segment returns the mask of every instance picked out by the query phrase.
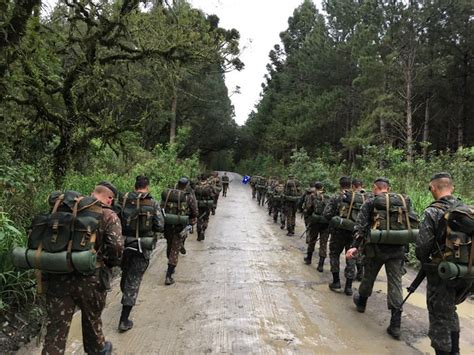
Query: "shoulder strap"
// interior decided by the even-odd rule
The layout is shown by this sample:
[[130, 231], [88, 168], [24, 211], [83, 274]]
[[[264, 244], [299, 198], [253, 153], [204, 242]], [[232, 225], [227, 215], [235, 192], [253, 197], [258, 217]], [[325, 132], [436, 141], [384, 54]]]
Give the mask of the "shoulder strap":
[[390, 198], [389, 193], [387, 193], [385, 194], [386, 208], [386, 224], [387, 234], [390, 230]]
[[398, 194], [398, 195], [402, 201], [403, 206], [405, 210], [406, 219], [407, 223], [408, 230], [411, 231], [411, 223], [409, 217], [409, 213], [407, 205], [406, 200], [402, 194]]
[[55, 202], [52, 212], [52, 213], [56, 213], [58, 208], [59, 208], [59, 206], [64, 200], [64, 196], [65, 198], [64, 194], [61, 194], [57, 199]]
[[351, 200], [348, 213], [348, 217], [350, 220], [352, 209], [354, 204], [355, 198], [355, 193], [353, 190], [352, 193]]

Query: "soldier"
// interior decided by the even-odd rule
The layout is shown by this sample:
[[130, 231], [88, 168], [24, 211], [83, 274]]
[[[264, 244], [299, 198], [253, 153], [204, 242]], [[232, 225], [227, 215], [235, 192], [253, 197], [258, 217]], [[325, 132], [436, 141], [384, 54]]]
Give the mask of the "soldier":
[[376, 201], [384, 201], [388, 200], [391, 207], [385, 206], [389, 210], [402, 210], [395, 207], [394, 202], [390, 202], [393, 196], [402, 196], [403, 203], [406, 207], [406, 213], [413, 214], [412, 206], [408, 197], [394, 194], [389, 194], [390, 186], [388, 179], [384, 178], [379, 178], [374, 181], [373, 189], [374, 197], [367, 200], [363, 205], [358, 215], [355, 228], [354, 241], [351, 249], [347, 251], [346, 258], [352, 259], [356, 256], [359, 248], [363, 248], [363, 252], [365, 257], [365, 273], [359, 288], [359, 292], [354, 295], [354, 302], [359, 312], [364, 313], [368, 298], [372, 293], [373, 285], [382, 266], [385, 266], [388, 287], [387, 298], [388, 307], [391, 311], [391, 319], [387, 332], [397, 340], [400, 336], [401, 314], [400, 307], [403, 299], [402, 294], [402, 276], [405, 272], [404, 265], [405, 245], [381, 244], [367, 244], [365, 243], [370, 232], [371, 227], [381, 226], [383, 221], [379, 218], [384, 218], [385, 229], [390, 228], [391, 230], [398, 221], [409, 223], [403, 214], [399, 214], [399, 219], [391, 215], [383, 217], [383, 213], [376, 205]]
[[[416, 255], [422, 264], [427, 276], [427, 306], [429, 314], [429, 336], [431, 340], [431, 345], [435, 350], [437, 355], [460, 354], [459, 346], [460, 328], [459, 320], [456, 310], [456, 305], [462, 303], [466, 298], [473, 284], [472, 279], [457, 278], [448, 280], [440, 278], [438, 271], [439, 262], [447, 257], [450, 249], [446, 242], [449, 231], [447, 227], [445, 216], [447, 210], [460, 206], [464, 206], [460, 200], [452, 196], [454, 189], [453, 182], [450, 174], [444, 172], [433, 175], [429, 184], [429, 189], [435, 201], [424, 211], [424, 218], [420, 228], [419, 236], [416, 242]], [[468, 244], [467, 248], [471, 248], [470, 254], [472, 249]], [[472, 253], [470, 256], [472, 261]]]
[[276, 184], [276, 180], [272, 177], [271, 179], [270, 177], [267, 183], [266, 200], [268, 212], [269, 217], [270, 216], [272, 215], [273, 201], [274, 191]]
[[228, 188], [229, 188], [229, 177], [228, 177], [226, 172], [224, 172], [221, 181], [222, 179], [223, 197], [226, 197]]
[[[333, 282], [328, 285], [331, 290], [336, 290], [341, 289], [340, 277], [339, 273], [340, 269], [340, 255], [343, 250], [349, 250], [352, 242], [352, 231], [332, 226], [330, 226], [330, 230], [331, 238], [329, 244], [331, 270], [333, 277]], [[351, 198], [352, 194], [350, 190], [351, 186], [351, 178], [344, 176], [339, 179], [340, 191], [331, 197], [323, 212], [323, 216], [329, 221], [335, 216], [339, 216], [343, 208], [344, 204], [348, 204]], [[351, 259], [349, 261], [346, 257], [346, 264], [344, 274], [346, 281], [344, 289], [344, 293], [347, 295], [352, 295], [352, 284], [355, 274], [355, 261]]]
[[[123, 306], [118, 328], [122, 332], [129, 330], [133, 327], [133, 322], [128, 318], [134, 305], [135, 305], [143, 275], [148, 267], [152, 249], [144, 248], [143, 249], [138, 238], [155, 238], [155, 233], [159, 232], [162, 233], [164, 229], [164, 218], [158, 202], [154, 200], [149, 191], [149, 179], [145, 176], [137, 176], [135, 183], [135, 191], [124, 195], [121, 207], [121, 212], [120, 216], [123, 228], [123, 234], [125, 238], [125, 248], [121, 265], [122, 273], [120, 286], [123, 294], [121, 302]], [[150, 226], [145, 229], [144, 226]]]
[[287, 227], [287, 236], [294, 236], [296, 220], [297, 203], [301, 196], [301, 190], [299, 181], [296, 180], [293, 175], [290, 174], [286, 183], [284, 192], [285, 198], [285, 211]]
[[[360, 252], [356, 259], [356, 270], [357, 270], [355, 279], [358, 281], [361, 281], [363, 277], [364, 268], [363, 263], [363, 256]], [[363, 181], [359, 179], [355, 178], [352, 181], [352, 191], [360, 193], [365, 195], [367, 199], [371, 197], [369, 193], [367, 193], [363, 187]]]
[[255, 199], [256, 197], [256, 190], [257, 178], [256, 176], [252, 176], [250, 179], [250, 184], [252, 192], [252, 198]]
[[102, 328], [101, 314], [105, 306], [107, 291], [110, 287], [111, 267], [119, 265], [123, 250], [123, 244], [120, 221], [117, 215], [110, 208], [117, 190], [113, 185], [104, 181], [101, 185], [96, 186], [92, 194], [101, 204], [103, 210], [96, 241], [98, 261], [96, 273], [92, 275], [85, 275], [74, 272], [67, 274], [48, 274], [44, 276], [47, 285], [46, 298], [46, 306], [48, 317], [47, 330], [42, 354], [64, 354], [67, 338], [73, 315], [77, 306], [81, 310], [84, 351], [89, 354], [112, 354], [112, 343], [105, 340]]
[[304, 259], [305, 264], [309, 265], [312, 261], [312, 256], [314, 252], [316, 243], [319, 235], [319, 260], [317, 269], [319, 272], [323, 272], [324, 262], [327, 255], [327, 245], [329, 237], [328, 228], [328, 223], [322, 215], [327, 201], [323, 191], [324, 185], [318, 181], [313, 184], [313, 189], [309, 195], [306, 195], [303, 204], [303, 211], [305, 218], [305, 223], [307, 226], [306, 243], [308, 244], [307, 251], [307, 255]]
[[164, 236], [167, 242], [167, 249], [168, 267], [165, 280], [165, 285], [170, 285], [174, 283], [172, 276], [175, 271], [178, 261], [179, 252], [183, 245], [187, 226], [182, 224], [179, 219], [173, 222], [171, 216], [183, 217], [188, 216], [190, 225], [195, 225], [198, 212], [196, 207], [197, 205], [192, 195], [185, 192], [190, 180], [182, 176], [177, 183], [176, 189], [166, 190], [162, 193], [162, 207], [165, 213], [165, 221]]
[[198, 236], [197, 241], [203, 241], [205, 238], [205, 232], [207, 228], [214, 199], [214, 194], [216, 193], [213, 188], [208, 181], [208, 177], [204, 174], [201, 174], [199, 181], [195, 187], [195, 192], [198, 205], [198, 213], [197, 228]]
[[263, 206], [265, 202], [265, 196], [267, 188], [267, 183], [265, 178], [264, 177], [260, 177], [258, 181], [256, 186], [257, 192], [257, 200], [258, 204]]
[[272, 201], [272, 206], [273, 220], [276, 224], [278, 221], [278, 216], [280, 213], [280, 220], [281, 224], [280, 228], [283, 229], [285, 228], [285, 219], [283, 211], [284, 197], [284, 186], [282, 181], [281, 180], [277, 180]]
[[210, 179], [212, 185], [215, 191], [214, 200], [214, 205], [211, 210], [213, 216], [215, 213], [217, 206], [219, 196], [222, 189], [221, 181], [219, 177], [218, 172], [213, 172]]

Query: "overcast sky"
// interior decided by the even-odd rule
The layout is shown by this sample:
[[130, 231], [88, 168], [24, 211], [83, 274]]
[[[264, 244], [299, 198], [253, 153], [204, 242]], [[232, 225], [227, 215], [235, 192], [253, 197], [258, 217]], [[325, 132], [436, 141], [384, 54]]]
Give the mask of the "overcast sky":
[[[236, 71], [226, 74], [226, 83], [230, 94], [239, 85], [241, 94], [232, 94], [231, 99], [235, 109], [235, 119], [238, 124], [243, 124], [259, 99], [263, 77], [266, 72], [266, 65], [269, 61], [268, 54], [275, 44], [280, 42], [279, 33], [287, 28], [287, 20], [292, 14], [295, 8], [301, 4], [303, 0], [189, 0], [194, 6], [201, 9], [208, 14], [216, 14], [220, 19], [220, 26], [226, 28], [236, 28], [241, 34], [241, 59], [245, 64], [245, 68], [240, 72]], [[56, 3], [56, 0], [44, 0], [43, 3], [46, 8]], [[321, 0], [313, 0], [317, 7], [321, 12]]]

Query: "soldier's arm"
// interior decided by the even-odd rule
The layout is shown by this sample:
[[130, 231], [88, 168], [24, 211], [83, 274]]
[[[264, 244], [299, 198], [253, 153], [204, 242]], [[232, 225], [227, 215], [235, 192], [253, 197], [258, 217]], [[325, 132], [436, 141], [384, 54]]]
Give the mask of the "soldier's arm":
[[155, 214], [152, 219], [153, 223], [153, 224], [152, 228], [154, 232], [157, 232], [162, 233], [164, 230], [164, 218], [162, 210], [158, 202], [154, 200], [153, 205], [153, 206], [155, 210]]
[[108, 266], [115, 266], [120, 265], [121, 260], [124, 247], [124, 240], [122, 236], [122, 228], [120, 220], [116, 213], [111, 210], [109, 210], [104, 217], [105, 226], [103, 236], [104, 256], [104, 260]]
[[325, 207], [323, 212], [323, 216], [328, 220], [332, 220], [330, 219], [335, 216], [337, 212], [338, 198], [337, 194], [336, 196], [332, 196], [329, 201]]
[[371, 217], [373, 212], [374, 206], [373, 199], [369, 199], [362, 205], [361, 209], [358, 214], [356, 221], [354, 236], [354, 240], [352, 245], [357, 248], [361, 246], [364, 242], [367, 236], [370, 231], [371, 225]]
[[418, 237], [416, 241], [416, 246], [415, 253], [417, 258], [420, 262], [425, 263], [429, 262], [432, 250], [436, 242], [436, 238], [437, 222], [439, 220], [438, 213], [438, 209], [432, 207], [428, 207], [424, 212], [423, 220], [421, 223]]

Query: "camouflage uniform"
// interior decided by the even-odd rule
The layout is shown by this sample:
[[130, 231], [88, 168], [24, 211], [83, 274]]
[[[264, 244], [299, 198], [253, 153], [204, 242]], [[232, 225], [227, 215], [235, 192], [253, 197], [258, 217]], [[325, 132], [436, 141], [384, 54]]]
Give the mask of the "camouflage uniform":
[[222, 189], [221, 181], [218, 175], [216, 176], [211, 177], [210, 182], [213, 187], [215, 191], [214, 200], [214, 206], [211, 210], [213, 215], [215, 214], [215, 210], [216, 210], [219, 197], [221, 189]]
[[427, 278], [427, 306], [429, 314], [429, 336], [431, 340], [431, 346], [438, 351], [443, 351], [447, 353], [459, 353], [459, 337], [460, 327], [459, 320], [456, 310], [456, 305], [464, 301], [473, 284], [472, 280], [462, 279], [444, 280], [439, 277], [436, 262], [430, 263], [431, 258], [439, 260], [440, 256], [438, 250], [438, 244], [443, 251], [445, 235], [439, 232], [445, 230], [440, 224], [445, 212], [439, 205], [444, 205], [447, 209], [458, 201], [454, 196], [446, 196], [437, 201], [425, 210], [423, 222], [421, 223], [419, 236], [416, 242], [416, 255], [422, 264], [426, 272]]
[[[330, 227], [329, 232], [331, 236], [329, 243], [329, 247], [331, 271], [334, 274], [340, 272], [340, 255], [344, 250], [347, 251], [351, 246], [353, 240], [351, 231]], [[343, 190], [342, 192], [338, 193], [331, 197], [323, 212], [323, 216], [329, 221], [335, 216], [338, 215], [342, 200], [343, 194], [351, 194], [351, 192], [347, 190]], [[346, 264], [344, 274], [346, 280], [353, 280], [355, 276], [355, 259], [346, 259]]]
[[76, 272], [58, 275], [54, 274], [45, 274], [46, 289], [46, 306], [48, 317], [47, 331], [42, 354], [61, 354], [65, 352], [67, 338], [72, 319], [76, 306], [81, 310], [84, 352], [91, 354], [97, 354], [103, 350], [105, 341], [102, 326], [101, 314], [105, 306], [107, 289], [109, 289], [111, 273], [109, 267], [119, 265], [123, 250], [123, 241], [121, 233], [121, 225], [118, 216], [109, 208], [103, 205], [103, 213], [97, 236], [98, 264], [105, 264], [96, 270], [95, 275], [82, 275]]
[[[198, 206], [198, 218], [197, 223], [198, 241], [204, 240], [205, 236], [205, 232], [208, 226], [210, 216], [211, 212], [211, 207], [203, 206], [199, 206], [199, 201], [201, 198], [201, 196], [196, 195]], [[207, 189], [209, 190], [209, 199], [214, 199], [214, 195], [218, 193], [206, 180], [198, 182], [197, 187], [204, 190]], [[206, 200], [204, 197], [202, 200]]]
[[274, 197], [272, 201], [272, 208], [273, 220], [276, 224], [278, 220], [278, 214], [280, 214], [280, 221], [283, 229], [285, 225], [285, 218], [283, 208], [283, 196], [284, 188], [283, 184], [277, 183], [274, 190]]
[[[126, 246], [124, 251], [121, 265], [122, 273], [120, 286], [123, 294], [121, 304], [127, 306], [134, 306], [137, 298], [141, 281], [146, 270], [148, 268], [150, 256], [152, 251], [145, 249], [141, 251]], [[159, 203], [148, 194], [145, 198], [152, 199], [153, 207], [156, 211], [152, 221], [152, 228], [153, 232], [163, 232], [164, 226], [164, 218]], [[129, 193], [129, 196], [132, 200], [136, 194], [135, 192]], [[136, 235], [132, 235], [128, 237], [134, 238]]]
[[[164, 232], [164, 236], [167, 242], [167, 252], [168, 264], [170, 265], [177, 266], [178, 261], [179, 252], [183, 244], [185, 238], [181, 237], [180, 234], [186, 226], [180, 225], [173, 225], [165, 224]], [[198, 214], [197, 203], [193, 196], [187, 193], [186, 197], [189, 213], [188, 215], [190, 219], [197, 218]]]
[[[287, 227], [288, 235], [292, 235], [294, 234], [296, 222], [297, 202], [286, 200], [284, 204], [286, 221]], [[294, 178], [290, 178], [287, 182], [285, 186], [285, 190], [284, 192], [285, 196], [298, 196], [302, 193], [299, 190], [298, 182]]]
[[312, 256], [314, 252], [316, 243], [319, 235], [319, 255], [320, 259], [325, 259], [327, 256], [327, 245], [329, 237], [328, 228], [328, 224], [316, 223], [309, 223], [309, 219], [314, 212], [314, 204], [316, 197], [316, 190], [315, 190], [305, 196], [303, 203], [304, 210], [303, 211], [304, 215], [305, 223], [308, 229], [306, 235], [306, 243], [308, 244], [307, 251], [308, 256]]
[[250, 184], [252, 192], [252, 198], [256, 198], [256, 179], [255, 177], [251, 177], [250, 182]]
[[258, 204], [263, 206], [265, 202], [265, 197], [267, 189], [267, 184], [264, 178], [260, 178], [259, 182], [256, 187], [257, 189], [257, 200]]
[[228, 188], [229, 188], [229, 177], [226, 175], [225, 175], [221, 178], [222, 184], [223, 192], [223, 197], [226, 197]]
[[[363, 248], [365, 272], [359, 288], [359, 294], [363, 297], [370, 297], [372, 293], [374, 283], [381, 268], [385, 265], [388, 286], [387, 295], [387, 305], [390, 310], [398, 310], [403, 300], [402, 291], [402, 275], [406, 272], [404, 266], [404, 259], [406, 248], [404, 245], [372, 244], [366, 244]], [[370, 231], [373, 222], [374, 202], [374, 198], [369, 198], [362, 206], [357, 218], [355, 229], [355, 235], [356, 241], [353, 246], [359, 247], [363, 242]], [[408, 207], [413, 213], [410, 201], [407, 197], [406, 201]]]

